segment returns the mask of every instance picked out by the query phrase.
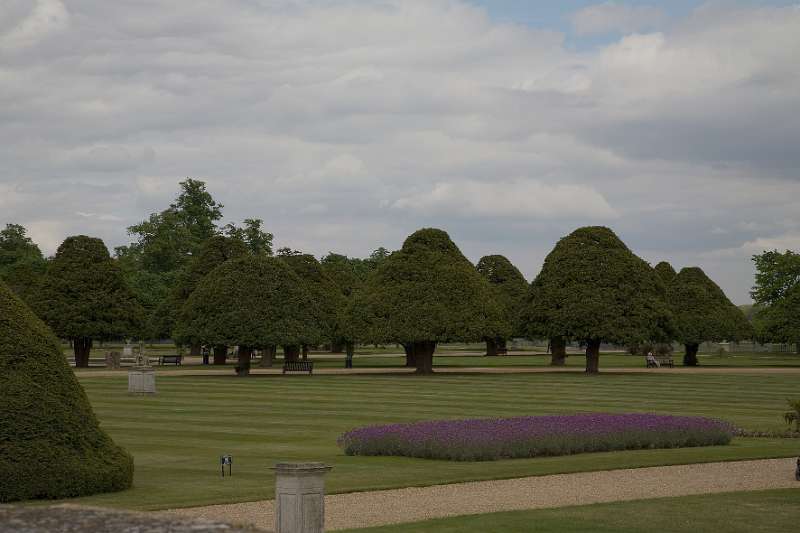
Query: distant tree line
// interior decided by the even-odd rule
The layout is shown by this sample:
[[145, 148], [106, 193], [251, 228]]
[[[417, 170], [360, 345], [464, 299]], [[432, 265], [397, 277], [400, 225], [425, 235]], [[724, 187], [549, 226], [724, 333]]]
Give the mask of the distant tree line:
[[85, 236], [68, 237], [52, 258], [46, 259], [22, 226], [10, 224], [0, 232], [0, 278], [61, 337], [71, 341], [77, 366], [86, 366], [93, 341], [129, 337], [144, 339], [171, 338], [200, 356], [202, 345], [211, 349], [214, 364], [224, 364], [233, 346], [238, 347], [238, 373], [247, 376], [253, 351], [262, 351], [261, 365], [270, 366], [279, 347], [289, 361], [306, 356], [309, 347], [322, 345], [352, 355], [356, 343], [395, 343], [405, 348], [406, 364], [421, 373], [433, 372], [433, 355], [439, 342], [485, 341], [488, 357], [505, 352], [508, 339], [516, 336], [549, 340], [553, 365], [564, 365], [568, 342], [579, 342], [586, 347], [586, 372], [598, 373], [600, 343], [630, 344], [679, 342], [685, 345], [684, 365], [697, 365], [697, 350], [702, 341], [737, 340], [757, 336], [799, 341], [797, 319], [800, 300], [798, 255], [769, 252], [756, 257], [757, 275], [753, 296], [760, 307], [754, 318], [755, 331], [744, 315], [698, 267], [686, 268], [676, 273], [667, 262], [653, 267], [637, 256], [607, 227], [582, 227], [559, 240], [531, 284], [503, 255], [487, 255], [473, 266], [444, 231], [425, 227], [409, 236], [397, 252], [380, 248], [364, 259], [331, 253], [321, 258], [285, 247], [273, 252], [273, 235], [264, 230], [262, 220], [246, 218], [242, 226], [231, 224], [220, 227], [223, 206], [214, 200], [202, 181], [190, 179], [180, 182], [180, 194], [168, 208], [127, 229], [134, 242], [115, 249], [113, 258], [101, 240]]

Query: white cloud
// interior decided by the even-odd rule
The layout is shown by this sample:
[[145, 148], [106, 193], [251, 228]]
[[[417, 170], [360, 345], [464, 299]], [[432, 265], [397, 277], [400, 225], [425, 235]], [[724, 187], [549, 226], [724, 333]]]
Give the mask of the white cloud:
[[577, 11], [570, 17], [574, 31], [580, 35], [602, 34], [615, 32], [630, 33], [656, 27], [666, 20], [666, 15], [662, 9], [654, 6], [632, 6], [611, 2], [588, 6]]
[[[421, 0], [257, 2], [246, 0], [209, 0], [202, 3], [83, 0], [63, 3], [4, 0], [0, 10], [0, 221], [34, 225], [46, 248], [75, 232], [102, 236], [111, 247], [129, 241], [124, 228], [169, 205], [186, 176], [203, 179], [232, 222], [259, 216], [282, 244], [320, 254], [332, 250], [363, 256], [379, 246], [398, 247], [408, 233], [423, 225], [443, 226], [477, 258], [490, 251], [520, 258], [522, 270], [531, 277], [555, 241], [585, 221], [608, 221], [633, 249], [648, 249], [657, 258], [679, 257], [682, 264], [701, 264], [709, 250], [737, 249], [760, 238], [800, 232], [800, 150], [800, 69], [800, 10], [796, 8], [711, 3], [665, 25], [657, 13], [619, 4], [600, 4], [594, 23], [583, 21], [583, 30], [622, 32], [614, 42], [578, 52], [567, 36], [550, 29], [497, 22], [465, 0]], [[707, 262], [740, 300], [752, 282], [751, 266], [744, 252]], [[36, 15], [50, 9], [55, 19]], [[100, 220], [104, 213], [124, 220]]]
[[584, 220], [606, 220], [615, 218], [619, 215], [598, 192], [588, 187], [580, 185], [549, 185], [531, 180], [519, 180], [508, 182], [485, 182], [463, 181], [456, 183], [438, 183], [430, 190], [421, 192], [395, 201], [392, 206], [399, 209], [409, 209], [430, 214], [467, 216], [516, 217], [539, 219], [570, 218]]
[[[34, 45], [56, 32], [66, 29], [69, 25], [70, 19], [69, 13], [61, 0], [36, 0], [30, 12], [20, 21], [4, 34], [0, 34], [0, 50], [9, 49], [26, 48]], [[2, 14], [2, 8], [0, 8], [0, 14]]]

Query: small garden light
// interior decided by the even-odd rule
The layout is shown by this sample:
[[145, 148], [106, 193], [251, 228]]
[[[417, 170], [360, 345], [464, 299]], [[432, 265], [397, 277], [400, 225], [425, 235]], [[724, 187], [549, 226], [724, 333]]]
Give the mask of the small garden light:
[[228, 475], [231, 476], [232, 474], [232, 464], [233, 460], [231, 455], [220, 455], [220, 465], [222, 477], [225, 477], [225, 465], [228, 465]]

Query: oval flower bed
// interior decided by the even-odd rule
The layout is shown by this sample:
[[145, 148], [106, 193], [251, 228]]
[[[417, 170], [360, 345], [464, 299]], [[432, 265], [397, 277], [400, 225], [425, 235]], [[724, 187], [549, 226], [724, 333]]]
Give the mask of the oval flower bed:
[[491, 419], [441, 420], [356, 428], [342, 435], [337, 441], [347, 455], [384, 455], [453, 460], [473, 461], [562, 455], [591, 452], [651, 448], [670, 448], [729, 444], [735, 428], [725, 421], [711, 418], [649, 414], [601, 414], [537, 416]]

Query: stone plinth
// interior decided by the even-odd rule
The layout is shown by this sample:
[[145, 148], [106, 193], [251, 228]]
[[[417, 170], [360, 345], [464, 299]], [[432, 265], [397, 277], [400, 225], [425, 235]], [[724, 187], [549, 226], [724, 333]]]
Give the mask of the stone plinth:
[[333, 468], [322, 463], [278, 463], [274, 468], [276, 475], [275, 506], [275, 533], [324, 533], [324, 475]]
[[156, 394], [155, 383], [155, 373], [154, 369], [149, 367], [141, 368], [133, 367], [128, 373], [128, 393], [151, 394]]

